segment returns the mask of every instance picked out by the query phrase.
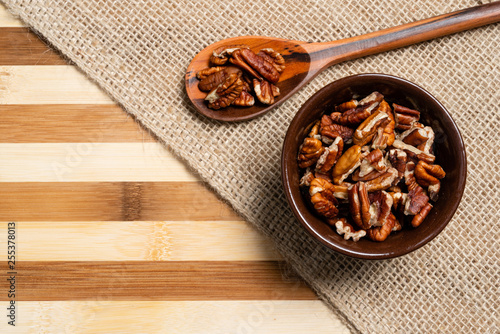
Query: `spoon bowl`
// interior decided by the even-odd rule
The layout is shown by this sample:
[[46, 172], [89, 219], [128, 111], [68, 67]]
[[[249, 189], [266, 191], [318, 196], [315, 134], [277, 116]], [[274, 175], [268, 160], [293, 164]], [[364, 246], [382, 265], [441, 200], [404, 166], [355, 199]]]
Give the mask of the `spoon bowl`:
[[[239, 121], [248, 120], [261, 115], [267, 112], [287, 99], [327, 67], [340, 62], [395, 49], [417, 43], [500, 21], [500, 0], [492, 3], [478, 6], [454, 12], [351, 38], [330, 42], [314, 43], [259, 36], [244, 36], [231, 38], [220, 41], [208, 46], [196, 55], [188, 66], [185, 77], [186, 91], [196, 110], [202, 114], [213, 119], [223, 121]], [[221, 46], [246, 44], [255, 52], [264, 48], [271, 48], [281, 54], [285, 60], [285, 68], [277, 85], [280, 90], [280, 94], [272, 105], [264, 105], [257, 101], [253, 107], [241, 107], [231, 106], [217, 110], [209, 109], [205, 99], [207, 93], [199, 90], [196, 76], [197, 72], [209, 66], [209, 59], [215, 49]]]
[[[311, 61], [309, 53], [302, 46], [303, 42], [299, 42], [283, 39], [255, 36], [244, 36], [226, 39], [213, 44], [205, 48], [194, 57], [187, 70], [186, 77], [186, 89], [190, 99], [198, 111], [211, 118], [224, 121], [240, 121], [250, 119], [265, 113], [272, 108], [278, 105], [284, 101], [306, 83], [305, 80], [308, 76]], [[208, 66], [208, 60], [214, 49], [224, 45], [235, 45], [239, 44], [246, 44], [253, 50], [258, 50], [266, 48], [271, 48], [279, 53], [284, 57], [286, 66], [285, 70], [281, 73], [278, 85], [280, 90], [280, 95], [275, 98], [275, 103], [271, 105], [264, 105], [257, 102], [253, 107], [244, 107], [230, 106], [226, 108], [218, 110], [214, 110], [207, 107], [207, 103], [204, 100], [207, 94], [198, 89], [198, 80], [195, 73]]]

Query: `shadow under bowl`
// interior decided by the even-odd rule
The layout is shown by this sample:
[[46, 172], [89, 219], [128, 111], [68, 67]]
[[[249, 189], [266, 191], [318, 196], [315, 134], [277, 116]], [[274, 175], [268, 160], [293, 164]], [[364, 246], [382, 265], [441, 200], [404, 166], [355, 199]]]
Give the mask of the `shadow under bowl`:
[[[340, 79], [325, 86], [304, 103], [291, 122], [284, 141], [281, 160], [281, 175], [285, 194], [295, 216], [309, 233], [326, 246], [345, 255], [365, 259], [384, 259], [397, 257], [412, 252], [436, 237], [445, 227], [453, 216], [460, 202], [465, 187], [467, 170], [466, 155], [463, 141], [459, 129], [444, 106], [426, 90], [407, 80], [386, 74], [359, 74]], [[357, 242], [346, 240], [314, 213], [302, 192], [299, 185], [300, 178], [297, 158], [299, 147], [310, 130], [310, 126], [324, 114], [331, 113], [335, 105], [357, 98], [363, 98], [374, 91], [382, 93], [389, 104], [395, 103], [421, 111], [421, 122], [432, 127], [436, 135], [434, 150], [437, 164], [441, 165], [447, 174], [442, 181], [438, 200], [423, 223], [417, 228], [394, 232], [383, 242], [376, 242], [363, 238]]]

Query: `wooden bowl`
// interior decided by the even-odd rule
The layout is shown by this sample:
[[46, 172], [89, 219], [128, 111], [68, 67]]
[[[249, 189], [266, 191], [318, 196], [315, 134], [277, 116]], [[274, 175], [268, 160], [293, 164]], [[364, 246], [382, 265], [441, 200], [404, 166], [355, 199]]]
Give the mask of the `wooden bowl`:
[[[431, 240], [443, 230], [453, 216], [459, 204], [465, 187], [467, 170], [465, 148], [459, 129], [443, 105], [427, 91], [415, 84], [404, 79], [384, 74], [359, 74], [340, 79], [331, 83], [312, 96], [299, 110], [290, 124], [283, 145], [281, 166], [282, 182], [286, 196], [294, 214], [308, 232], [326, 246], [345, 255], [365, 259], [385, 259], [400, 256], [416, 250]], [[410, 229], [406, 227], [402, 231], [394, 232], [383, 242], [374, 242], [365, 237], [357, 242], [346, 240], [315, 214], [299, 186], [299, 170], [297, 159], [299, 147], [308, 133], [311, 124], [326, 113], [331, 113], [334, 106], [351, 99], [355, 96], [363, 97], [376, 90], [384, 95], [390, 105], [394, 102], [421, 111], [421, 122], [432, 127], [436, 134], [434, 150], [437, 164], [441, 165], [447, 174], [442, 181], [438, 200], [425, 220], [418, 228]]]

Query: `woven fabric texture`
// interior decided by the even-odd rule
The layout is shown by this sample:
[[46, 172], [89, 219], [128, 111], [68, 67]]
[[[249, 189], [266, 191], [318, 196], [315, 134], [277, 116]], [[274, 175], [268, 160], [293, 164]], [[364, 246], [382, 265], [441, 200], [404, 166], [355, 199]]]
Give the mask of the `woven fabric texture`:
[[[368, 333], [499, 333], [500, 253], [498, 218], [500, 214], [500, 158], [497, 151], [500, 146], [500, 24], [495, 24], [401, 49], [340, 64], [326, 70], [289, 100], [262, 117], [242, 123], [224, 123], [213, 121], [197, 114], [188, 100], [184, 87], [184, 73], [191, 59], [206, 46], [221, 39], [243, 35], [260, 35], [319, 42], [346, 38], [488, 2], [467, 0], [445, 1], [420, 0], [272, 1], [197, 1], [3, 0], [8, 8], [41, 34], [92, 78], [193, 169], [240, 214], [273, 240], [285, 258], [331, 308], [342, 315], [353, 331]], [[288, 125], [299, 107], [315, 92], [328, 83], [349, 74], [379, 72], [403, 77], [424, 87], [445, 105], [462, 131], [468, 153], [468, 181], [464, 196], [457, 212], [447, 228], [429, 244], [410, 254], [396, 259], [380, 261], [355, 260], [328, 250], [310, 237], [293, 217], [282, 192], [280, 177], [280, 158], [282, 142]]]

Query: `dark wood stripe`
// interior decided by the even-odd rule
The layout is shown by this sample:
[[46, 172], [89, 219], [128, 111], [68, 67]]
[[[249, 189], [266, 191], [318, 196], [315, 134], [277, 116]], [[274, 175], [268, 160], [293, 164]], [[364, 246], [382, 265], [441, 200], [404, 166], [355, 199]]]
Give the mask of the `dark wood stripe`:
[[170, 220], [174, 221], [191, 220], [217, 220], [221, 221], [242, 220], [229, 206], [221, 201], [201, 183], [195, 182], [46, 182], [8, 182], [0, 184], [0, 221], [139, 221]]
[[14, 27], [5, 27], [0, 29], [0, 65], [63, 65], [69, 63], [60, 54], [48, 45], [28, 28]]
[[[278, 300], [311, 300], [316, 299], [315, 295], [300, 279], [287, 277], [286, 282], [282, 277], [280, 267], [283, 263], [274, 261], [264, 262], [193, 261], [165, 262], [131, 261], [100, 262], [23, 261], [16, 263], [15, 285], [17, 301], [82, 300]], [[9, 300], [7, 293], [9, 289], [7, 261], [2, 261], [1, 268], [0, 289], [6, 293], [0, 294], [1, 301]]]
[[43, 143], [82, 142], [134, 142], [155, 141], [152, 135], [137, 123], [132, 116], [126, 114], [119, 106], [113, 105], [0, 105], [0, 114], [2, 118], [0, 125], [0, 143]]

